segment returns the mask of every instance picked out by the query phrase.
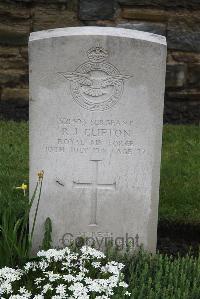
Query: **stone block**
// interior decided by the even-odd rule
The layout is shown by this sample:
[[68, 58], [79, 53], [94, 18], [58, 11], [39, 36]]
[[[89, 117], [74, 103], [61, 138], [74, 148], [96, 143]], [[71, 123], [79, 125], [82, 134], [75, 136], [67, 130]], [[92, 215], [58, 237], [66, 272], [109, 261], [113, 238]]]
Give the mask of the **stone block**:
[[121, 14], [122, 18], [127, 19], [135, 20], [139, 20], [153, 22], [162, 22], [167, 21], [169, 13], [167, 11], [159, 9], [143, 8], [123, 8]]
[[200, 101], [184, 99], [178, 100], [180, 99], [171, 99], [166, 97], [165, 101], [164, 118], [164, 123], [183, 124], [193, 124], [199, 125], [200, 102]]
[[172, 58], [173, 56], [174, 61], [188, 63], [200, 63], [200, 53], [186, 52], [175, 51], [174, 53], [174, 50], [171, 54]]
[[98, 20], [94, 21], [84, 21], [84, 25], [89, 26], [93, 26], [108, 27], [116, 27], [116, 25], [114, 21], [112, 20]]
[[12, 23], [12, 21], [20, 20], [18, 21], [25, 19], [25, 20], [30, 18], [30, 9], [27, 7], [23, 5], [4, 1], [5, 2], [0, 2], [0, 18], [5, 20], [9, 18]]
[[48, 3], [47, 0], [14, 0], [15, 2], [26, 3], [33, 3], [37, 5], [37, 4], [40, 5], [41, 3], [48, 4], [48, 5], [51, 4], [66, 4], [70, 1], [72, 0], [48, 0]]
[[26, 46], [24, 47], [20, 47], [19, 50], [20, 56], [24, 58], [26, 60], [28, 60], [28, 47]]
[[200, 88], [200, 63], [198, 64], [193, 64], [188, 66], [188, 74], [187, 81], [188, 85], [189, 85], [193, 87]]
[[3, 88], [1, 96], [1, 100], [4, 101], [28, 101], [29, 97], [29, 93], [28, 88]]
[[174, 102], [176, 100], [200, 100], [200, 90], [192, 89], [184, 89], [186, 90], [174, 91], [166, 91], [166, 94], [167, 98], [172, 100], [173, 98]]
[[200, 8], [200, 4], [199, 0], [190, 0], [192, 1], [184, 0], [117, 0], [118, 3], [122, 5], [140, 6], [141, 7], [146, 6], [150, 6], [160, 8], [183, 8], [194, 9], [198, 9]]
[[116, 27], [130, 29], [142, 31], [148, 32], [165, 36], [166, 34], [166, 25], [162, 23], [144, 22], [121, 22], [123, 23], [118, 23]]
[[28, 77], [27, 70], [2, 70], [1, 68], [0, 73], [0, 84], [12, 86], [16, 86], [18, 84], [27, 83], [28, 79]]
[[58, 27], [60, 27], [77, 26], [80, 22], [78, 21], [76, 13], [72, 11], [65, 8], [62, 9], [55, 6], [48, 6], [50, 7], [42, 6], [37, 6], [32, 10], [33, 18], [33, 30], [36, 31], [47, 29], [52, 29]]
[[186, 79], [187, 65], [183, 64], [167, 64], [166, 73], [166, 87], [183, 87], [185, 83]]
[[19, 55], [19, 49], [18, 47], [14, 47], [2, 46], [0, 44], [0, 57], [18, 57]]
[[29, 113], [28, 106], [28, 101], [18, 100], [10, 100], [8, 101], [0, 101], [0, 119], [12, 120], [17, 121], [25, 120], [26, 122], [28, 119], [28, 111]]
[[26, 62], [23, 58], [19, 57], [12, 57], [8, 58], [0, 57], [0, 62], [1, 68], [6, 70], [7, 69], [28, 69], [28, 65], [27, 60]]
[[170, 49], [184, 51], [195, 52], [199, 52], [200, 54], [200, 19], [199, 17], [193, 18], [191, 16], [187, 18], [187, 15], [185, 15], [185, 18], [179, 19], [177, 20], [173, 18], [174, 19], [169, 20], [168, 26], [167, 29], [167, 40], [168, 48]]
[[15, 46], [26, 45], [28, 40], [29, 31], [30, 29], [28, 21], [27, 23], [20, 23], [14, 24], [16, 23], [4, 24], [0, 24], [0, 44], [2, 45]]
[[114, 16], [114, 0], [80, 0], [79, 5], [79, 16], [81, 20], [91, 20], [108, 19], [112, 19]]

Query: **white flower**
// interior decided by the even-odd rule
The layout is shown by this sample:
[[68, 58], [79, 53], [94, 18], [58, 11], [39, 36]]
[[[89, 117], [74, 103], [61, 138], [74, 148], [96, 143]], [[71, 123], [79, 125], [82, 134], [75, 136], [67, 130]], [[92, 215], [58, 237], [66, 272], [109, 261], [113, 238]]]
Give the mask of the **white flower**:
[[119, 286], [124, 287], [122, 288], [127, 288], [128, 286], [128, 284], [123, 281], [121, 281], [120, 283], [119, 281]]
[[92, 266], [94, 266], [94, 268], [100, 268], [101, 267], [101, 263], [99, 262], [92, 262]]
[[0, 270], [0, 295], [5, 294], [5, 293], [8, 294], [12, 293], [12, 282], [14, 282], [18, 280], [20, 280], [23, 275], [24, 274], [22, 270], [9, 268], [10, 267], [5, 267], [1, 269]]
[[47, 284], [43, 286], [42, 295], [46, 293], [50, 290], [53, 290], [53, 287], [49, 284]]
[[39, 261], [39, 262], [38, 266], [40, 270], [45, 271], [46, 269], [49, 265], [49, 263], [47, 261], [43, 260]]
[[76, 282], [68, 288], [69, 290], [73, 292], [73, 294], [74, 298], [83, 299], [89, 299], [88, 289], [83, 284], [79, 282]]
[[50, 271], [48, 272], [44, 272], [46, 277], [47, 277], [50, 282], [53, 282], [61, 278], [61, 275], [60, 274], [56, 274], [52, 272], [54, 271]]
[[8, 298], [11, 299], [25, 299], [30, 298], [25, 295], [12, 295]]
[[116, 262], [112, 261], [113, 262], [108, 262], [106, 265], [101, 268], [101, 271], [106, 273], [110, 273], [114, 274], [119, 275], [121, 270], [123, 269], [124, 265], [121, 263]]
[[70, 252], [69, 248], [66, 247], [66, 248], [58, 250], [54, 249], [50, 249], [46, 251], [43, 250], [38, 252], [37, 255], [38, 257], [42, 257], [46, 258], [50, 263], [51, 260], [58, 261], [63, 261], [61, 260], [65, 259], [65, 255], [68, 254], [66, 255], [70, 254]]
[[30, 298], [32, 294], [31, 295], [31, 291], [30, 293], [25, 287], [20, 287], [19, 292], [21, 294], [25, 297], [23, 298]]
[[61, 284], [57, 286], [56, 289], [56, 293], [63, 297], [66, 295], [66, 286], [63, 284]]
[[25, 272], [28, 272], [29, 270], [36, 271], [36, 270], [38, 267], [38, 266], [37, 262], [27, 262], [24, 267]]
[[[81, 249], [81, 253], [73, 253], [67, 248], [62, 249], [62, 250], [50, 249], [46, 251], [40, 251], [38, 254], [38, 260], [26, 263], [23, 270], [17, 270], [10, 268], [6, 268], [0, 269], [0, 298], [3, 299], [5, 297], [11, 299], [45, 299], [45, 297], [50, 295], [52, 299], [87, 299], [91, 298], [100, 299], [109, 299], [115, 294], [115, 290], [120, 287], [123, 288], [124, 295], [130, 296], [130, 293], [126, 290], [128, 286], [124, 281], [124, 276], [121, 270], [123, 269], [124, 265], [118, 262], [110, 261], [105, 264], [105, 254], [93, 248], [84, 245]], [[16, 290], [16, 286], [12, 289], [12, 283], [16, 281], [20, 281], [24, 274], [30, 279], [30, 285], [33, 285], [34, 291], [30, 290], [27, 290], [27, 286], [19, 283], [20, 287]], [[38, 290], [38, 294], [35, 294], [35, 289]], [[95, 267], [98, 271], [93, 271]], [[34, 274], [28, 271], [34, 271]], [[93, 276], [97, 273], [96, 277]]]
[[63, 275], [62, 278], [66, 281], [70, 282], [75, 280], [74, 276], [70, 274], [66, 274], [68, 275]]
[[82, 251], [83, 255], [87, 256], [96, 257], [98, 259], [105, 258], [105, 257], [104, 253], [101, 252], [95, 249], [88, 246], [84, 246], [81, 249], [81, 253]]
[[41, 284], [44, 279], [44, 278], [39, 277], [34, 280], [34, 281], [36, 285], [37, 285]]

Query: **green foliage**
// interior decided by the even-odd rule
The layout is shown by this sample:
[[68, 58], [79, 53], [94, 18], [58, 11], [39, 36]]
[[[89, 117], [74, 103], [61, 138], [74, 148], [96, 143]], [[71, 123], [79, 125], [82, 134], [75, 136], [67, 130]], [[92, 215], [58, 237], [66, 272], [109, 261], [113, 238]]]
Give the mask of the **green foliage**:
[[[129, 285], [129, 292], [131, 292], [130, 298], [135, 299], [200, 299], [200, 254], [197, 258], [189, 255], [183, 257], [174, 258], [161, 254], [151, 255], [142, 250], [137, 253], [132, 254], [128, 253], [123, 256], [116, 254], [112, 254], [109, 258], [120, 261], [125, 264], [125, 273], [126, 281]], [[115, 299], [122, 298], [116, 294], [113, 298]]]
[[159, 219], [172, 221], [182, 223], [200, 223], [200, 202], [199, 198], [200, 190], [200, 160], [199, 156], [200, 150], [200, 129], [196, 126], [177, 126], [168, 125], [164, 126], [161, 171], [160, 197], [159, 214]]
[[[120, 251], [108, 250], [106, 258], [104, 260], [103, 265], [110, 261], [115, 261], [125, 264], [121, 278], [129, 285], [127, 291], [132, 294], [128, 298], [135, 299], [200, 299], [200, 254], [197, 258], [190, 255], [175, 258], [160, 254], [150, 254], [141, 249], [133, 253], [128, 252], [124, 253], [118, 252]], [[34, 283], [36, 278], [41, 278], [42, 286], [49, 282], [53, 287], [52, 292], [55, 292], [56, 286], [63, 283], [68, 286], [68, 282], [63, 282], [60, 277], [58, 280], [52, 281], [48, 278], [54, 274], [65, 274], [70, 273], [74, 276], [78, 274], [80, 258], [74, 260], [75, 264], [67, 259], [67, 263], [63, 260], [57, 259], [58, 254], [55, 251], [55, 261], [52, 257], [52, 250], [51, 253], [51, 258], [47, 261], [51, 261], [51, 265], [44, 271], [38, 266], [36, 270], [36, 264], [33, 264], [34, 271], [30, 270], [21, 281], [17, 281], [15, 287], [16, 291], [23, 286], [32, 293], [31, 299], [34, 293], [39, 292]], [[89, 261], [85, 265], [89, 271], [86, 273], [86, 277], [97, 278], [108, 278], [107, 274], [103, 273], [98, 269], [92, 267]], [[115, 291], [113, 296], [109, 296], [109, 298], [116, 299], [127, 299], [119, 286]], [[46, 293], [44, 298], [48, 299], [52, 298], [52, 293]], [[96, 298], [95, 291], [89, 298]], [[39, 266], [40, 259], [35, 259], [33, 263], [37, 262]], [[81, 251], [77, 247], [76, 253]], [[5, 295], [5, 298], [10, 298], [9, 295]], [[48, 252], [46, 256], [50, 256]]]
[[[0, 266], [9, 266], [11, 267], [24, 264], [24, 262], [28, 260], [32, 244], [32, 240], [35, 226], [35, 221], [37, 216], [38, 208], [41, 196], [42, 182], [41, 178], [37, 183], [32, 197], [29, 201], [26, 197], [27, 203], [26, 208], [24, 212], [20, 218], [15, 212], [15, 208], [12, 201], [9, 201], [7, 205], [5, 205], [2, 214], [2, 221], [0, 227]], [[37, 200], [37, 204], [34, 216], [34, 221], [32, 227], [31, 233], [29, 236], [29, 214], [33, 204], [33, 202], [37, 196], [37, 191], [39, 188], [39, 194]]]
[[16, 192], [15, 187], [21, 185], [22, 182], [28, 183], [28, 124], [25, 122], [18, 123], [10, 121], [8, 122], [4, 121], [0, 121], [0, 186], [0, 215], [9, 201], [15, 208], [15, 212], [19, 217], [22, 216], [27, 205], [27, 197], [24, 197], [22, 192]]
[[43, 250], [47, 250], [51, 248], [52, 248], [52, 236], [51, 238], [52, 232], [52, 223], [50, 218], [48, 217], [45, 222], [45, 229], [44, 236], [43, 240], [42, 247]]

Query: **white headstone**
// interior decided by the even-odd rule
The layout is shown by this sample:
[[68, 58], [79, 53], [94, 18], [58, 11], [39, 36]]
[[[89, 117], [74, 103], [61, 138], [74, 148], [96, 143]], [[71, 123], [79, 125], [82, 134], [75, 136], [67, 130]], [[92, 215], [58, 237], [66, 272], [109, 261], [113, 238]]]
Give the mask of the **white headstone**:
[[[155, 251], [156, 245], [160, 166], [162, 131], [163, 102], [166, 56], [166, 42], [164, 37], [144, 32], [126, 29], [94, 27], [78, 27], [50, 30], [32, 33], [29, 42], [30, 68], [30, 181], [31, 191], [34, 187], [36, 174], [41, 168], [45, 173], [44, 182], [34, 237], [33, 248], [38, 249], [42, 242], [45, 218], [50, 217], [53, 225], [53, 245], [60, 247], [68, 245], [69, 240], [76, 242], [81, 235], [90, 246], [94, 242], [97, 248], [103, 248], [109, 241], [124, 248], [127, 243], [135, 247], [142, 243], [147, 250]], [[33, 210], [29, 219], [33, 220]]]

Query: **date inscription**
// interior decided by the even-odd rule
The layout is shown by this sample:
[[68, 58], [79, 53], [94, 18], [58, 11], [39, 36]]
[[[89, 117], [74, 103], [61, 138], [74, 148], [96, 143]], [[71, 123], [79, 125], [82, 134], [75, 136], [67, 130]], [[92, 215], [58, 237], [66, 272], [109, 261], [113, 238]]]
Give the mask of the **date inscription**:
[[63, 117], [58, 117], [56, 125], [57, 130], [57, 134], [55, 140], [52, 144], [45, 145], [45, 151], [48, 153], [66, 153], [89, 154], [98, 154], [111, 153], [119, 155], [133, 155], [137, 153], [145, 154], [145, 149], [137, 144], [136, 138], [134, 135], [134, 120], [90, 119], [71, 118]]

